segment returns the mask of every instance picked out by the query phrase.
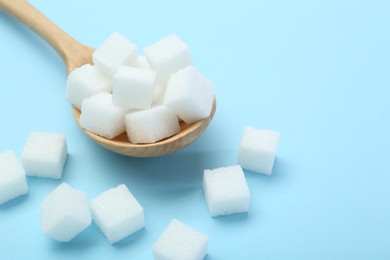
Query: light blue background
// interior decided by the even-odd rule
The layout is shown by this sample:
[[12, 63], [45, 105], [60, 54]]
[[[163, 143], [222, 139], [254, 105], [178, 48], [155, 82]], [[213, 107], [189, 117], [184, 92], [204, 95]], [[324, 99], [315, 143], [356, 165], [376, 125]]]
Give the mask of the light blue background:
[[[20, 158], [27, 134], [32, 131], [57, 131], [67, 135], [69, 154], [62, 181], [58, 181], [28, 177], [29, 194], [0, 207], [0, 259], [9, 259], [146, 259], [152, 259], [151, 247], [172, 218], [177, 218], [209, 236], [208, 259], [390, 259], [390, 125], [389, 120], [390, 102], [390, 4], [387, 0], [354, 1], [350, 0], [252, 1], [108, 1], [103, 4], [96, 1], [47, 1], [31, 0], [33, 4], [67, 32], [85, 44], [96, 47], [113, 31], [119, 31], [138, 45], [140, 49], [171, 33], [176, 33], [189, 45], [197, 68], [215, 83], [217, 94], [217, 112], [207, 131], [190, 147], [171, 155], [150, 159], [127, 158], [105, 150], [88, 139], [79, 129], [64, 97], [66, 70], [59, 56], [40, 38], [4, 14], [0, 12], [0, 151], [13, 149]], [[144, 208], [146, 228], [113, 246], [109, 245], [94, 223], [70, 243], [59, 243], [40, 234], [39, 206], [44, 197], [61, 182], [87, 192], [90, 198], [109, 188], [125, 183]], [[217, 218], [210, 217], [201, 191], [203, 169], [235, 164], [239, 140], [246, 125], [280, 131], [281, 135], [273, 174], [269, 177], [245, 171], [251, 194], [250, 213]]]

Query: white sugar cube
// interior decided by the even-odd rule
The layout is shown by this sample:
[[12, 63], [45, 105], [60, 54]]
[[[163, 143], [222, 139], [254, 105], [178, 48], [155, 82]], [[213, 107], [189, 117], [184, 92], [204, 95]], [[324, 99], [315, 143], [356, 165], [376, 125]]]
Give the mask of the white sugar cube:
[[113, 81], [113, 88], [112, 101], [114, 105], [119, 106], [124, 108], [139, 109], [143, 109], [148, 108], [151, 106], [154, 94], [154, 88], [156, 75], [154, 71], [146, 69], [127, 66], [121, 66], [117, 71], [114, 76]]
[[41, 229], [42, 233], [51, 238], [59, 241], [68, 242], [80, 233], [91, 224], [92, 221], [88, 198], [86, 193], [75, 189], [64, 182], [48, 194], [41, 203], [40, 211], [41, 209]]
[[118, 68], [123, 65], [137, 65], [137, 47], [131, 42], [126, 38], [118, 32], [114, 32], [97, 48], [93, 54], [93, 58], [94, 64], [96, 68], [103, 72], [112, 77], [115, 73]]
[[112, 94], [104, 92], [101, 92], [83, 101], [80, 117], [80, 125], [85, 129], [93, 133], [106, 138], [111, 139], [119, 135], [125, 131], [124, 117], [126, 110], [112, 104]]
[[91, 208], [93, 220], [107, 239], [110, 244], [116, 243], [124, 238], [137, 231], [144, 228], [144, 212], [141, 206], [123, 183], [115, 188], [112, 188], [100, 194], [91, 201]]
[[163, 83], [167, 82], [171, 74], [177, 72], [177, 71], [190, 65], [192, 65], [192, 58], [189, 49], [185, 43], [176, 35], [172, 34], [145, 48], [144, 50], [144, 54], [151, 68], [156, 71], [160, 79]]
[[175, 259], [198, 260], [204, 259], [205, 255], [206, 257], [208, 242], [208, 237], [204, 234], [196, 230], [184, 223], [176, 219], [173, 219], [168, 226], [155, 243], [152, 248], [153, 254], [155, 260]]
[[136, 66], [142, 68], [147, 69], [151, 69], [149, 64], [145, 56], [143, 55], [142, 55], [138, 56], [138, 57]]
[[166, 85], [159, 82], [156, 82], [154, 90], [153, 100], [152, 102], [152, 106], [161, 105], [163, 105], [164, 101], [165, 94], [166, 90]]
[[174, 74], [170, 77], [167, 87], [165, 95], [164, 103], [176, 113], [180, 119], [189, 124], [209, 116], [210, 115], [213, 103], [215, 90], [213, 84], [192, 66], [188, 66]]
[[112, 79], [96, 69], [95, 67], [89, 64], [86, 64], [79, 68], [78, 68], [71, 72], [67, 80], [66, 89], [66, 100], [80, 110], [83, 99], [87, 98], [93, 95], [103, 91], [108, 92], [112, 92]]
[[51, 132], [31, 132], [27, 137], [22, 154], [22, 163], [27, 175], [31, 176], [44, 177], [56, 179], [61, 179], [68, 152], [66, 138], [63, 134]]
[[0, 154], [0, 204], [2, 204], [21, 195], [27, 194], [28, 190], [25, 173], [14, 152], [12, 151], [5, 151]]
[[135, 111], [128, 113], [125, 117], [126, 130], [129, 140], [133, 143], [152, 143], [156, 142], [180, 132], [180, 127], [178, 119], [175, 113], [165, 107], [160, 105], [161, 106], [156, 106], [146, 110]]
[[214, 217], [223, 215], [227, 215], [235, 213], [247, 212], [249, 208], [250, 194], [248, 186], [242, 168], [238, 165], [218, 168], [211, 170], [207, 169], [204, 171], [203, 184], [204, 193], [207, 205], [211, 216]]
[[274, 131], [265, 129], [259, 130], [252, 127], [245, 127], [240, 143], [238, 152], [237, 163], [245, 169], [255, 172], [264, 174], [269, 175], [272, 173], [274, 163], [276, 155], [276, 151], [279, 138], [279, 132]]

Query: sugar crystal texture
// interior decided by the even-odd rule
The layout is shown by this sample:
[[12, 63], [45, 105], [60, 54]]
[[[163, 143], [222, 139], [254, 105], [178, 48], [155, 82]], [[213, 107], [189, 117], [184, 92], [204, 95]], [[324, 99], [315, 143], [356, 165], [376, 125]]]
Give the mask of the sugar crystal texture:
[[179, 132], [180, 128], [179, 122], [176, 114], [164, 106], [160, 105], [161, 106], [156, 106], [146, 110], [135, 111], [128, 113], [125, 117], [126, 130], [129, 140], [133, 143], [153, 143], [155, 142], [171, 136]]
[[22, 163], [27, 175], [31, 176], [44, 177], [56, 179], [60, 179], [62, 176], [65, 163], [67, 158], [68, 152], [66, 138], [63, 134], [52, 132], [31, 132], [27, 137], [22, 154]]
[[26, 194], [28, 191], [28, 185], [27, 185], [25, 173], [14, 152], [15, 151], [5, 151], [0, 154], [0, 204], [4, 203], [19, 196]]
[[94, 221], [111, 245], [119, 241], [144, 227], [144, 213], [143, 209], [136, 199], [129, 191], [125, 185], [122, 184], [118, 186], [110, 189], [100, 194], [91, 201], [91, 206], [92, 216]]
[[41, 229], [42, 233], [51, 238], [60, 241], [67, 242], [71, 240], [91, 224], [92, 221], [88, 198], [86, 193], [75, 189], [65, 183], [62, 183], [45, 197], [41, 204], [40, 210], [41, 212]]
[[117, 71], [114, 76], [113, 81], [113, 88], [112, 101], [114, 105], [119, 106], [124, 108], [139, 109], [145, 109], [150, 107], [152, 103], [154, 94], [154, 88], [156, 75], [154, 71], [146, 69], [127, 66], [121, 66]]
[[168, 226], [155, 243], [152, 248], [153, 254], [155, 260], [178, 259], [195, 260], [199, 260], [204, 259], [207, 252], [208, 241], [208, 237], [204, 234], [194, 229], [188, 225], [176, 219], [173, 219]]
[[112, 79], [96, 69], [95, 67], [89, 64], [86, 64], [81, 67], [76, 69], [70, 73], [67, 80], [66, 89], [66, 100], [80, 110], [83, 99], [87, 98], [93, 95], [103, 91], [108, 92], [112, 92]]
[[136, 65], [138, 57], [137, 56], [137, 47], [120, 33], [114, 32], [97, 48], [93, 54], [93, 61], [96, 68], [109, 76], [113, 76], [118, 68], [123, 65]]
[[213, 217], [224, 215], [229, 215], [235, 213], [247, 212], [249, 208], [250, 194], [248, 186], [242, 168], [238, 165], [218, 168], [211, 170], [207, 169], [204, 171], [203, 184], [203, 188], [206, 201], [210, 214]]
[[210, 115], [213, 103], [215, 90], [213, 84], [208, 80], [193, 66], [189, 66], [170, 76], [165, 95], [164, 103], [176, 113], [180, 119], [189, 124], [209, 116]]
[[188, 47], [179, 37], [174, 34], [168, 36], [149, 46], [144, 49], [144, 53], [150, 67], [157, 72], [159, 78], [165, 85], [171, 75], [179, 70], [193, 64], [192, 63], [192, 58]]
[[237, 163], [247, 170], [268, 175], [272, 173], [274, 163], [276, 155], [276, 151], [278, 143], [279, 137], [279, 132], [274, 131], [270, 130], [264, 129], [259, 130], [252, 127], [245, 127], [241, 139], [238, 152]]
[[93, 133], [106, 138], [111, 139], [119, 135], [125, 131], [124, 117], [126, 110], [120, 107], [116, 106], [112, 104], [112, 94], [104, 92], [101, 92], [83, 101], [80, 117], [80, 125], [85, 129]]

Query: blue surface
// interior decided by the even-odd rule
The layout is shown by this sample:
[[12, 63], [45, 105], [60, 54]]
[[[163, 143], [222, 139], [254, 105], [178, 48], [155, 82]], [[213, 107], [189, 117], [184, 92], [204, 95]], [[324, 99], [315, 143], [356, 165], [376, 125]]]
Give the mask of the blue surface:
[[[59, 56], [43, 40], [4, 14], [0, 12], [0, 151], [12, 149], [20, 156], [27, 134], [32, 131], [59, 131], [68, 137], [69, 155], [62, 180], [58, 181], [28, 177], [29, 194], [0, 206], [0, 259], [117, 259], [152, 259], [151, 247], [172, 218], [177, 218], [209, 236], [208, 260], [219, 259], [390, 259], [390, 133], [389, 113], [390, 79], [390, 4], [387, 0], [359, 1], [338, 0], [320, 1], [153, 1], [113, 1], [103, 4], [92, 1], [30, 1], [67, 32], [85, 44], [97, 47], [112, 31], [119, 31], [142, 48], [171, 33], [176, 33], [189, 45], [197, 68], [213, 81], [217, 90], [217, 113], [207, 131], [190, 147], [171, 155], [150, 159], [127, 158], [107, 151], [92, 142], [79, 130], [64, 96], [66, 71]], [[125, 183], [144, 208], [147, 228], [111, 247], [94, 224], [69, 243], [59, 243], [40, 234], [39, 206], [44, 197], [62, 181], [76, 188], [87, 192], [90, 198], [109, 188]], [[281, 131], [274, 173], [269, 177], [245, 171], [251, 194], [250, 213], [217, 218], [209, 217], [201, 188], [203, 169], [235, 164], [238, 145], [243, 128], [247, 125]]]

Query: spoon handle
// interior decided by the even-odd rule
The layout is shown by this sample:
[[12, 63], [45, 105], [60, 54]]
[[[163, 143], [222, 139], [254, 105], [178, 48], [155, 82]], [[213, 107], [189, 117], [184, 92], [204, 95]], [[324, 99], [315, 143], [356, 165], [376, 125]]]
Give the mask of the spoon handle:
[[57, 52], [61, 57], [67, 68], [68, 74], [77, 67], [87, 63], [92, 63], [92, 54], [94, 50], [93, 48], [86, 46], [77, 41], [65, 32], [29, 3], [24, 0], [0, 0], [0, 9], [12, 16], [33, 30], [49, 43]]

